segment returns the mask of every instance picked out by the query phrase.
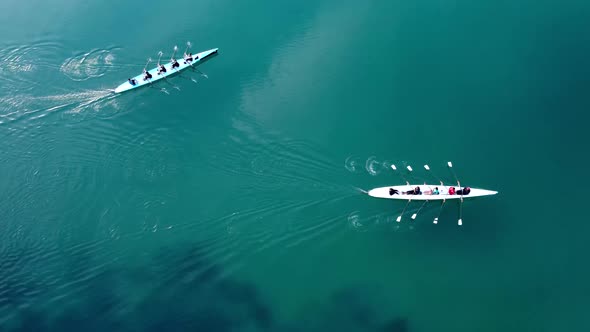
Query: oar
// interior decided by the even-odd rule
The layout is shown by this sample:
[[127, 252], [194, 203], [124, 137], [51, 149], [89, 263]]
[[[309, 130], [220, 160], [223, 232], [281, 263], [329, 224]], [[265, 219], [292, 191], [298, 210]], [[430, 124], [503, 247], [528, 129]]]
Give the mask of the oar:
[[192, 46], [190, 41], [187, 41], [186, 46], [187, 44], [187, 47], [184, 53], [184, 55], [187, 55], [188, 53], [188, 51], [190, 48]]
[[159, 51], [158, 56], [159, 54], [158, 63], [158, 67], [160, 66], [161, 56], [162, 58], [163, 52], [161, 51]]
[[399, 222], [400, 222], [404, 213], [408, 206], [411, 201], [411, 198], [410, 198], [407, 203], [403, 210], [402, 209], [402, 213], [397, 217], [396, 221]]
[[175, 58], [175, 55], [178, 49], [179, 48], [175, 45], [173, 49], [173, 53], [172, 55], [171, 60], [172, 62]]
[[451, 172], [457, 182], [459, 187], [460, 187], [460, 183], [453, 169], [453, 165], [451, 161], [450, 160], [447, 164], [449, 169], [450, 169]]
[[426, 204], [427, 202], [428, 204], [428, 200], [424, 201], [424, 202], [417, 212], [412, 215], [411, 218], [413, 221], [417, 216], [417, 215]]
[[460, 182], [455, 174], [452, 167], [453, 167], [452, 163], [450, 160], [447, 164], [450, 170], [454, 177], [457, 182], [458, 189], [456, 190], [461, 190], [460, 205], [459, 210], [460, 208], [460, 213], [458, 221], [458, 225], [461, 226], [462, 224], [462, 209], [463, 199], [462, 195], [463, 191], [461, 187]]
[[[208, 75], [200, 71], [200, 70], [193, 66], [194, 62], [194, 57], [193, 59], [189, 64], [193, 69], [194, 70], [200, 73], [201, 75], [202, 76], [208, 79]], [[188, 55], [188, 51], [192, 46], [191, 42], [189, 41], [187, 41], [187, 47], [184, 53], [185, 56]], [[184, 59], [184, 56], [183, 57]]]
[[442, 210], [446, 201], [446, 199], [443, 199], [438, 215], [435, 217], [433, 223], [435, 224], [439, 223], [438, 222], [439, 217], [442, 212]]
[[461, 226], [462, 224], [462, 208], [463, 198], [461, 195], [460, 201], [459, 214], [458, 225]]
[[204, 78], [208, 79], [208, 75], [195, 68], [197, 72], [198, 71], [201, 75], [201, 76], [206, 77]]
[[429, 165], [425, 164], [427, 165], [424, 165], [424, 167], [429, 174], [438, 182], [442, 185], [440, 186], [444, 186], [443, 181], [438, 178], [438, 177], [434, 175], [429, 166]]
[[[147, 67], [152, 60], [151, 58], [152, 57], [148, 58], [145, 66], [144, 67], [143, 72], [145, 78], [145, 74], [147, 71]], [[151, 79], [148, 79], [148, 81], [150, 84], [151, 86]]]
[[146, 71], [147, 67], [152, 60], [153, 59], [149, 58], [148, 57], [146, 65], [144, 67], [144, 73]]
[[411, 177], [411, 175], [413, 171], [413, 170], [412, 168], [409, 164], [406, 168], [408, 171], [410, 175]]
[[[401, 171], [399, 174], [406, 183], [408, 185], [410, 185], [406, 178], [401, 174]], [[397, 171], [397, 167], [393, 164], [390, 167], [393, 169], [391, 170]]]

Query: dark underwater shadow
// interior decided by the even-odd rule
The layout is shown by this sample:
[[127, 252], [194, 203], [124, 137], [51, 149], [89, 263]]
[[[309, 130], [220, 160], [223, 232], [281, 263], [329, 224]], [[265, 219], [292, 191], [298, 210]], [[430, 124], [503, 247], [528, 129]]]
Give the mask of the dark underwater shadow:
[[[188, 249], [164, 249], [152, 258], [150, 266], [122, 268], [111, 267], [76, 282], [80, 287], [69, 285], [71, 273], [65, 271], [66, 277], [57, 287], [62, 287], [65, 297], [49, 305], [53, 301], [24, 301], [17, 290], [24, 289], [29, 292], [34, 290], [35, 284], [24, 285], [14, 283], [6, 284], [4, 304], [9, 303], [17, 312], [1, 330], [7, 331], [208, 331], [267, 330], [273, 326], [273, 319], [270, 308], [264, 303], [256, 288], [251, 284], [228, 278], [220, 278], [222, 270], [206, 258], [199, 246]], [[90, 260], [77, 257], [65, 260], [69, 263], [78, 265], [70, 270], [82, 271], [90, 268]]]
[[235, 331], [344, 331], [406, 332], [410, 330], [407, 318], [384, 314], [375, 291], [367, 287], [351, 287], [337, 291], [317, 306], [302, 306], [302, 318], [289, 322], [277, 322], [271, 307], [263, 297], [260, 290], [252, 284], [224, 276], [223, 267], [213, 262], [207, 257], [205, 247], [196, 245], [173, 248], [158, 249], [149, 259], [136, 266], [130, 265], [120, 266], [108, 265], [97, 273], [89, 273], [88, 270], [96, 269], [92, 258], [84, 254], [73, 254], [77, 257], [63, 257], [69, 266], [64, 273], [64, 278], [55, 285], [56, 290], [40, 290], [47, 294], [36, 298], [20, 297], [20, 288], [33, 293], [37, 284], [26, 282], [5, 284], [3, 296], [10, 299], [0, 301], [0, 309], [8, 302], [15, 313], [0, 330], [10, 332], [38, 331], [130, 331], [214, 331], [218, 332]]
[[319, 303], [309, 304], [300, 314], [300, 319], [285, 326], [278, 326], [272, 331], [307, 332], [333, 331], [346, 332], [406, 332], [410, 331], [408, 318], [395, 314], [391, 308], [391, 303], [384, 302], [380, 294], [381, 290], [368, 286], [357, 285], [338, 290]]

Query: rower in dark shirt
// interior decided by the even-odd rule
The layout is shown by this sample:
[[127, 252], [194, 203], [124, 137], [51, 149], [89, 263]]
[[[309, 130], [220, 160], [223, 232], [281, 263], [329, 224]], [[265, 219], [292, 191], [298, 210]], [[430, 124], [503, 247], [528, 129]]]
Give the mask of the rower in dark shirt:
[[152, 76], [149, 72], [144, 70], [144, 75], [143, 77], [144, 81], [145, 81], [152, 78]]

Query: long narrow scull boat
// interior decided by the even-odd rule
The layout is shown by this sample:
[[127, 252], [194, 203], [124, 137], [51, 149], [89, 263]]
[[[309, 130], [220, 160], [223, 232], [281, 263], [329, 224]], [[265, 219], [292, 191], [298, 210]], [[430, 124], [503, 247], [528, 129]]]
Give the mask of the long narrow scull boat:
[[[419, 201], [423, 202], [417, 212], [412, 215], [411, 219], [415, 219], [417, 215], [429, 201], [442, 201], [438, 215], [434, 219], [434, 224], [438, 223], [438, 219], [444, 205], [447, 200], [460, 200], [460, 212], [458, 224], [462, 226], [462, 204], [464, 199], [494, 195], [498, 193], [497, 191], [462, 186], [452, 170], [452, 162], [448, 162], [447, 164], [457, 182], [457, 186], [451, 185], [446, 185], [436, 177], [434, 178], [441, 184], [410, 184], [400, 172], [400, 175], [407, 185], [399, 185], [375, 188], [368, 191], [368, 195], [372, 197], [397, 200], [403, 200], [408, 201], [401, 214], [397, 218], [397, 222], [400, 222], [404, 213], [411, 201]], [[411, 173], [413, 170], [410, 165], [405, 168]], [[424, 164], [424, 168], [430, 173], [430, 167]], [[395, 165], [390, 166], [395, 171], [399, 171]]]
[[[146, 70], [145, 67], [143, 73], [129, 79], [125, 82], [121, 84], [115, 89], [114, 93], [120, 93], [148, 85], [160, 80], [176, 74], [188, 68], [193, 68], [203, 63], [214, 56], [218, 54], [218, 48], [215, 48], [192, 55], [192, 61], [188, 60], [188, 57], [185, 53], [184, 59], [174, 60], [174, 54], [170, 62], [160, 65], [159, 60], [158, 61], [158, 66], [150, 70]], [[159, 70], [160, 66], [164, 66], [165, 72], [160, 72]], [[172, 66], [174, 62], [176, 62], [176, 66]], [[160, 51], [160, 59], [162, 54]], [[149, 63], [151, 60], [148, 60], [148, 65]], [[147, 72], [150, 75], [146, 75]]]
[[[498, 194], [497, 191], [493, 191], [484, 189], [465, 187], [452, 186], [436, 184], [414, 184], [412, 185], [404, 185], [394, 186], [375, 188], [368, 191], [369, 196], [380, 198], [402, 200], [425, 201], [436, 201], [473, 198]], [[465, 192], [465, 188], [469, 188], [469, 193], [462, 195], [456, 194], [457, 192], [461, 193]], [[412, 194], [417, 187], [419, 190], [420, 194]], [[451, 187], [455, 192], [455, 194], [450, 194]], [[433, 194], [436, 189], [440, 194]], [[404, 194], [408, 192], [411, 194]]]

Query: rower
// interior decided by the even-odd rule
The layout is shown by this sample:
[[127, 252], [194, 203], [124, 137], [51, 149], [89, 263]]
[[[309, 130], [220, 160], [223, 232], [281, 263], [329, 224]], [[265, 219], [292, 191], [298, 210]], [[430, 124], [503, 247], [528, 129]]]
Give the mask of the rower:
[[163, 74], [161, 73], [166, 73], [166, 70], [164, 65], [159, 65], [158, 71], [158, 75]]
[[455, 189], [454, 187], [450, 187], [448, 193], [450, 195], [455, 195], [456, 191], [455, 193]]
[[134, 79], [129, 78], [128, 81], [132, 86], [135, 86], [137, 83], [138, 82]]
[[418, 186], [416, 187], [412, 190], [411, 190], [404, 192], [403, 193], [407, 195], [419, 195], [421, 194], [420, 187]]
[[152, 78], [152, 76], [149, 72], [144, 69], [144, 75], [143, 77], [144, 81], [145, 81]]
[[440, 194], [439, 191], [438, 187], [434, 187], [436, 188], [432, 191], [432, 195], [438, 195]]
[[399, 194], [399, 190], [392, 188], [391, 189], [390, 187], [389, 192], [390, 195]]
[[468, 195], [470, 192], [470, 187], [464, 187], [464, 188], [457, 191], [456, 194], [459, 195]]
[[184, 60], [185, 65], [186, 64], [189, 63], [193, 61], [192, 53], [189, 53], [188, 56], [185, 52], [184, 57], [185, 62]]
[[175, 68], [179, 67], [179, 64], [176, 59], [172, 58], [171, 61], [172, 59], [172, 64], [171, 68]]

